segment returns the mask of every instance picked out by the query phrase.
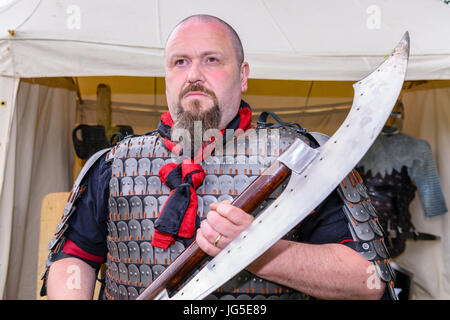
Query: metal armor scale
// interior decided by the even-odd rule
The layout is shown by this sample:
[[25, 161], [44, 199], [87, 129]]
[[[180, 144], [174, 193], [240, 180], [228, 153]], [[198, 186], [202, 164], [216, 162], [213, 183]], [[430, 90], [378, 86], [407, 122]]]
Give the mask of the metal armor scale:
[[[165, 250], [151, 246], [156, 219], [169, 194], [169, 189], [162, 184], [158, 176], [159, 169], [166, 163], [179, 160], [165, 148], [163, 138], [156, 134], [125, 138], [109, 151], [106, 158], [113, 168], [110, 183], [107, 247], [108, 251], [106, 265], [104, 299], [135, 299], [194, 239], [179, 239]], [[221, 158], [212, 155], [204, 160], [202, 164], [206, 175], [202, 185], [197, 189], [198, 203], [198, 220], [205, 219], [210, 203], [235, 198], [297, 138], [309, 143], [308, 139], [296, 129], [283, 128], [277, 129], [260, 129], [247, 132], [257, 132], [257, 138], [245, 134], [245, 139], [234, 139], [232, 148], [224, 147], [224, 154]], [[384, 233], [361, 178], [354, 169], [338, 186], [338, 193], [345, 204], [344, 209], [354, 241], [345, 243], [373, 262], [376, 271], [382, 280], [393, 288], [393, 273], [389, 263], [389, 255], [383, 240]], [[307, 299], [311, 297], [287, 287], [265, 280], [243, 270], [205, 299]], [[49, 245], [50, 253], [44, 278], [52, 261], [52, 254], [61, 249], [64, 238], [64, 232], [77, 200], [83, 173], [87, 173], [88, 166], [82, 172], [77, 180], [55, 234]], [[260, 206], [261, 210], [279, 196], [286, 185], [287, 180]], [[300, 234], [295, 227], [283, 239], [299, 242]], [[318, 134], [319, 140], [321, 144], [325, 136]], [[106, 150], [93, 156], [98, 159]]]
[[[165, 163], [177, 161], [164, 146], [163, 139], [157, 135], [125, 139], [108, 154], [107, 158], [112, 164], [112, 177], [110, 183], [110, 200], [108, 228], [108, 249], [105, 298], [110, 299], [134, 299], [182, 252], [192, 239], [179, 239], [165, 250], [151, 246], [155, 222], [170, 190], [160, 182], [158, 171]], [[199, 204], [197, 213], [200, 220], [206, 218], [210, 203], [225, 200], [232, 200], [243, 190], [291, 144], [296, 137], [308, 141], [304, 136], [291, 129], [281, 129], [275, 152], [270, 128], [256, 140], [245, 139], [241, 145], [235, 140], [232, 154], [226, 154], [221, 160], [213, 156], [208, 157], [202, 164], [206, 174], [203, 184], [197, 189]], [[391, 282], [392, 272], [388, 263], [388, 254], [382, 238], [383, 232], [361, 179], [356, 172], [352, 172], [341, 184], [340, 193], [346, 205], [345, 209], [355, 242], [352, 246], [368, 259], [374, 261], [377, 270], [384, 281]], [[265, 280], [243, 270], [223, 286], [211, 294], [205, 299], [264, 299], [268, 298], [283, 299], [304, 299], [309, 297], [291, 289]], [[294, 229], [283, 238], [298, 242], [298, 232]], [[269, 197], [266, 204], [275, 199], [283, 190], [284, 184]]]
[[[158, 178], [159, 169], [166, 163], [179, 160], [165, 148], [163, 138], [156, 134], [129, 138], [122, 141], [108, 153], [107, 160], [112, 164], [112, 176], [110, 182], [109, 217], [108, 222], [108, 250], [105, 295], [105, 299], [134, 299], [194, 240], [179, 238], [166, 250], [151, 246], [154, 229], [154, 224], [168, 196], [170, 191]], [[281, 129], [273, 139], [269, 128], [257, 131], [248, 131], [260, 134], [253, 136], [246, 134], [244, 139], [234, 139], [232, 147], [228, 144], [224, 148], [222, 158], [212, 154], [201, 163], [206, 175], [202, 185], [197, 189], [198, 205], [197, 215], [199, 221], [205, 219], [211, 203], [224, 200], [232, 200], [238, 195], [298, 137], [306, 141], [307, 139], [293, 130]], [[244, 270], [215, 292], [206, 299], [264, 299], [268, 298], [295, 299], [303, 299], [308, 296], [291, 289], [259, 278]], [[295, 241], [298, 236], [294, 229], [284, 238]], [[282, 186], [266, 200], [275, 199], [282, 190]], [[275, 142], [271, 140], [280, 139]]]

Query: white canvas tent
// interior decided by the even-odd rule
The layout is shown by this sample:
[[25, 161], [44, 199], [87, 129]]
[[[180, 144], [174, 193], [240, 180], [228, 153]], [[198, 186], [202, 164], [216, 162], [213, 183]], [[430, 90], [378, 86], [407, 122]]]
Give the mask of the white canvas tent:
[[[45, 193], [68, 190], [71, 184], [72, 145], [70, 139], [76, 116], [76, 93], [74, 84], [65, 77], [80, 77], [80, 87], [84, 82], [88, 97], [91, 77], [126, 76], [139, 77], [138, 82], [150, 77], [164, 77], [163, 58], [164, 42], [171, 29], [181, 19], [195, 13], [213, 14], [230, 23], [241, 36], [254, 83], [262, 89], [249, 92], [246, 98], [256, 108], [288, 110], [287, 115], [310, 129], [332, 134], [344, 118], [346, 113], [329, 113], [313, 118], [305, 118], [294, 114], [299, 106], [348, 101], [352, 99], [350, 83], [359, 80], [375, 68], [397, 43], [405, 31], [409, 31], [411, 39], [411, 57], [406, 80], [428, 80], [425, 84], [415, 86], [403, 93], [403, 101], [407, 110], [404, 132], [430, 142], [437, 164], [445, 197], [450, 204], [450, 165], [445, 161], [450, 154], [450, 41], [450, 7], [438, 0], [400, 0], [394, 1], [372, 0], [333, 1], [329, 0], [303, 1], [288, 0], [206, 1], [149, 0], [126, 3], [122, 1], [80, 1], [8, 0], [0, 8], [0, 259], [0, 292], [4, 298], [33, 298], [35, 290], [35, 265], [40, 201]], [[420, 203], [417, 198], [412, 206], [414, 224], [419, 230], [442, 236], [439, 242], [409, 243], [407, 250], [396, 262], [415, 273], [414, 298], [450, 299], [450, 243], [446, 232], [450, 226], [448, 215], [429, 219], [424, 218]], [[163, 91], [154, 90], [143, 95], [126, 93], [113, 96], [113, 100], [130, 103], [142, 100], [164, 107]], [[153, 79], [155, 86], [163, 80]], [[272, 89], [281, 86], [280, 91]]]

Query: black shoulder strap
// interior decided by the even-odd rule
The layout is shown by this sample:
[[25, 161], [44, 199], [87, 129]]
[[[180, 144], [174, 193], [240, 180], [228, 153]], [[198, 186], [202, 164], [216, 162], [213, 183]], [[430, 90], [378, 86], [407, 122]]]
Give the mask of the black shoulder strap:
[[87, 173], [97, 160], [102, 157], [105, 153], [112, 149], [113, 148], [104, 148], [106, 149], [99, 150], [88, 159], [80, 171], [80, 172], [76, 179], [73, 187], [79, 186], [80, 185], [82, 180]]
[[[257, 124], [257, 129], [272, 128], [270, 129], [279, 128], [290, 128], [295, 130], [296, 132], [301, 134], [306, 137], [312, 142], [311, 147], [316, 148], [320, 146], [316, 139], [305, 129], [299, 124], [295, 122], [291, 121], [282, 121], [280, 117], [273, 112], [267, 111], [263, 111], [260, 115]], [[272, 118], [278, 123], [272, 124], [274, 123], [268, 123], [267, 120], [268, 116], [272, 116]]]

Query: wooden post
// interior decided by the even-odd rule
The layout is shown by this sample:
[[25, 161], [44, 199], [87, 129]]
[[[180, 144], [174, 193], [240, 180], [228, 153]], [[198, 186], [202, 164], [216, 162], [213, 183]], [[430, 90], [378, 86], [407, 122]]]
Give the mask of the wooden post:
[[104, 126], [107, 139], [109, 139], [112, 133], [111, 122], [111, 116], [112, 112], [111, 107], [111, 90], [109, 86], [105, 84], [99, 84], [97, 88], [97, 124]]

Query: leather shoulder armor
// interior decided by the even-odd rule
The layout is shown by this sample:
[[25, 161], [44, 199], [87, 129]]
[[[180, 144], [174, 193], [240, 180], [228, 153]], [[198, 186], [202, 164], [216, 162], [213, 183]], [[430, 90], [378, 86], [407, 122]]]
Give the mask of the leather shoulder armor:
[[[374, 268], [381, 280], [385, 282], [388, 287], [389, 294], [392, 299], [397, 299], [394, 289], [394, 280], [395, 274], [390, 265], [390, 256], [387, 248], [384, 242], [385, 233], [379, 221], [377, 212], [369, 196], [368, 191], [360, 175], [356, 169], [353, 169], [337, 187], [337, 191], [344, 204], [343, 209], [345, 215], [354, 241], [345, 243], [374, 264]], [[329, 137], [324, 134], [312, 132], [311, 135], [321, 144], [325, 143]], [[376, 282], [371, 285], [376, 285]]]
[[384, 241], [385, 234], [381, 225], [380, 225], [377, 213], [372, 203], [362, 179], [356, 169], [353, 169], [339, 185], [337, 190], [344, 204], [343, 210], [347, 218], [350, 230], [354, 241], [345, 244], [354, 249], [368, 260], [374, 263], [375, 269], [381, 280], [387, 284], [391, 297], [395, 299], [396, 295], [393, 289], [394, 285], [394, 273], [390, 265], [390, 256]]
[[61, 220], [58, 224], [54, 235], [50, 241], [48, 245], [48, 250], [54, 250], [68, 226], [67, 222], [73, 213], [75, 209], [74, 204], [78, 198], [80, 194], [81, 185], [85, 177], [88, 173], [97, 160], [110, 150], [110, 148], [106, 148], [99, 151], [94, 154], [90, 157], [82, 168], [80, 172], [75, 181], [62, 214]]
[[85, 178], [92, 167], [104, 154], [110, 150], [110, 148], [106, 148], [97, 152], [90, 157], [82, 168], [74, 183], [61, 216], [61, 218], [57, 226], [53, 236], [48, 245], [49, 254], [46, 262], [46, 266], [42, 274], [41, 279], [43, 283], [40, 293], [41, 297], [46, 295], [46, 279], [49, 268], [54, 261], [54, 256], [61, 251], [65, 241], [64, 234], [68, 227], [68, 222], [75, 210], [75, 204], [81, 193], [82, 184]]

